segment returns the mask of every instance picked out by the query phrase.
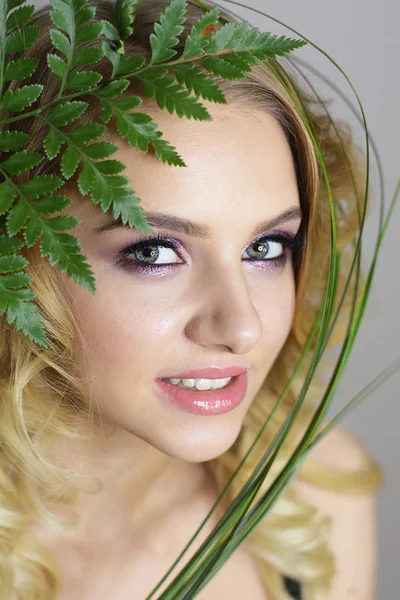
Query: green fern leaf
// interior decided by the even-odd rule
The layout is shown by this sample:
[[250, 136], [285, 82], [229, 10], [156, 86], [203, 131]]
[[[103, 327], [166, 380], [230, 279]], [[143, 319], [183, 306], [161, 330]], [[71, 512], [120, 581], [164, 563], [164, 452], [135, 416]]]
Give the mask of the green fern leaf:
[[166, 7], [164, 12], [160, 17], [160, 22], [156, 22], [154, 26], [154, 32], [150, 36], [150, 43], [152, 51], [152, 55], [148, 66], [173, 58], [177, 52], [171, 48], [177, 45], [179, 41], [178, 36], [183, 32], [186, 19], [187, 4], [186, 0], [172, 0]]
[[0, 235], [0, 256], [15, 254], [18, 250], [22, 248], [24, 244], [21, 239], [6, 236], [4, 235]]
[[[110, 62], [112, 66], [112, 72], [111, 77], [112, 79], [116, 76], [118, 66], [121, 58], [121, 56], [113, 47], [112, 49], [111, 45], [106, 41], [102, 39], [100, 44], [105, 56]], [[104, 34], [105, 27], [104, 25], [103, 30]]]
[[81, 101], [73, 101], [71, 102], [67, 102], [63, 104], [57, 105], [50, 114], [49, 118], [54, 125], [58, 127], [63, 127], [71, 123], [81, 117], [86, 111], [88, 107], [88, 103]]
[[[72, 0], [72, 2], [74, 9], [76, 12], [76, 14], [80, 14], [79, 13], [86, 4], [87, 4], [88, 0]], [[60, 1], [64, 1], [66, 0], [62, 0]]]
[[[101, 174], [109, 176], [112, 175], [116, 175], [124, 171], [126, 167], [122, 162], [115, 160], [105, 160], [96, 163], [96, 167]], [[114, 187], [119, 187], [116, 181], [113, 180], [109, 183]], [[125, 179], [123, 181], [123, 185], [125, 185], [130, 181]]]
[[77, 218], [70, 215], [62, 215], [64, 216], [59, 216], [47, 218], [46, 221], [47, 225], [50, 225], [52, 230], [59, 231], [66, 231], [75, 227], [79, 224], [79, 220]]
[[14, 205], [8, 213], [6, 221], [7, 230], [9, 235], [16, 235], [23, 227], [28, 219], [30, 215], [30, 205], [24, 198], [20, 198], [18, 202]]
[[110, 142], [106, 141], [101, 141], [96, 143], [89, 146], [84, 147], [83, 150], [86, 156], [90, 158], [95, 160], [99, 160], [107, 158], [113, 154], [118, 150], [118, 146]]
[[33, 178], [26, 182], [19, 185], [20, 190], [23, 195], [34, 199], [44, 195], [51, 194], [58, 189], [64, 184], [63, 180], [58, 177], [54, 175], [40, 175]]
[[106, 98], [111, 99], [115, 98], [119, 96], [126, 90], [130, 83], [129, 79], [122, 79], [113, 81], [106, 85], [107, 86], [102, 87], [101, 91], [99, 95]]
[[229, 22], [218, 28], [214, 33], [210, 41], [207, 49], [207, 53], [211, 54], [215, 54], [227, 49], [231, 48], [230, 41], [234, 33], [236, 26], [233, 22]]
[[68, 76], [65, 87], [73, 91], [81, 91], [89, 89], [97, 85], [102, 79], [102, 75], [96, 72], [92, 71], [82, 71], [78, 72], [73, 72]]
[[197, 68], [193, 64], [183, 63], [172, 67], [179, 83], [186, 86], [189, 92], [194, 91], [195, 94], [204, 98], [204, 99], [218, 103], [226, 104], [227, 102], [223, 93], [219, 86], [207, 76], [204, 72]]
[[91, 42], [95, 40], [99, 39], [102, 34], [103, 26], [102, 22], [97, 22], [99, 23], [94, 23], [86, 26], [80, 29], [77, 34], [76, 39], [76, 45], [79, 46], [85, 43]]
[[116, 72], [117, 75], [122, 75], [133, 74], [142, 67], [145, 62], [145, 57], [141, 56], [125, 56], [120, 59]]
[[63, 210], [67, 206], [71, 204], [71, 200], [67, 196], [55, 194], [50, 195], [52, 196], [44, 197], [32, 203], [32, 205], [35, 211], [45, 214], [51, 214], [59, 212]]
[[253, 50], [256, 43], [260, 36], [260, 31], [256, 28], [248, 28], [247, 23], [242, 23], [237, 26], [230, 40], [229, 46], [227, 45], [226, 49], [234, 48], [237, 52]]
[[17, 191], [15, 186], [9, 181], [5, 181], [0, 184], [0, 215], [7, 213], [7, 212], [13, 204], [14, 200], [17, 196]]
[[117, 44], [121, 42], [121, 39], [120, 34], [117, 28], [109, 21], [103, 20], [101, 22], [103, 26], [102, 33], [104, 37], [105, 37], [114, 44]]
[[62, 58], [55, 54], [47, 54], [47, 62], [49, 67], [52, 72], [62, 79], [66, 76], [68, 68], [66, 63], [62, 59]]
[[127, 39], [133, 32], [132, 24], [134, 23], [136, 12], [136, 6], [142, 2], [142, 0], [117, 0], [114, 7], [110, 8], [110, 15], [119, 33], [121, 41]]
[[11, 155], [4, 161], [0, 164], [0, 168], [4, 170], [8, 173], [12, 175], [18, 175], [23, 172], [28, 170], [38, 165], [42, 161], [43, 157], [40, 153], [24, 150]]
[[154, 149], [156, 158], [170, 165], [177, 166], [187, 166], [180, 155], [176, 151], [175, 147], [165, 140], [161, 139], [157, 139], [152, 141], [151, 143]]
[[7, 90], [3, 97], [1, 105], [1, 110], [19, 112], [32, 105], [40, 96], [43, 89], [43, 85], [37, 84], [27, 85], [15, 90], [15, 92], [11, 90]]
[[97, 168], [95, 175], [93, 185], [90, 193], [92, 202], [95, 204], [99, 204], [104, 212], [108, 210], [113, 200], [115, 199], [117, 191], [114, 187], [115, 182], [112, 177], [104, 176]]
[[69, 179], [73, 176], [77, 169], [80, 162], [81, 158], [79, 154], [73, 147], [68, 145], [67, 148], [63, 154], [61, 162], [61, 170], [62, 174], [65, 179]]
[[108, 102], [101, 100], [101, 108], [100, 117], [103, 122], [107, 124], [111, 119], [113, 114], [111, 105]]
[[[39, 314], [39, 309], [37, 305], [25, 300], [32, 300], [35, 296], [34, 292], [25, 288], [24, 290], [8, 291], [1, 291], [0, 295], [2, 299], [2, 304], [7, 303], [8, 307], [6, 315], [6, 320], [9, 325], [15, 324], [16, 330], [22, 331], [24, 335], [28, 337], [37, 344], [47, 349], [49, 344], [46, 342], [45, 329], [43, 322]], [[0, 312], [2, 307], [0, 304]]]
[[58, 155], [62, 146], [65, 142], [64, 138], [57, 129], [51, 127], [48, 133], [44, 139], [44, 149], [47, 157], [50, 161]]
[[123, 175], [114, 175], [116, 176], [108, 177], [109, 185], [113, 187], [113, 188], [124, 187], [128, 186], [131, 180], [127, 177]]
[[66, 88], [72, 91], [86, 91], [100, 82], [102, 78], [100, 74], [93, 71], [74, 71], [74, 67], [81, 67], [96, 64], [104, 54], [102, 47], [89, 47], [81, 48], [82, 45], [96, 40], [102, 35], [103, 22], [89, 23], [96, 13], [95, 7], [86, 7], [86, 0], [52, 0], [52, 6], [51, 17], [58, 30], [51, 30], [51, 36], [54, 46], [65, 56], [65, 63], [58, 60], [56, 65], [54, 60], [50, 68], [61, 77], [61, 84], [58, 96], [60, 98]]
[[78, 188], [80, 192], [83, 196], [87, 195], [92, 188], [96, 177], [96, 172], [91, 162], [85, 160], [84, 165], [79, 174], [78, 181]]
[[229, 54], [225, 54], [222, 58], [224, 62], [229, 64], [235, 67], [240, 71], [244, 73], [251, 71], [252, 65], [257, 63], [257, 59], [253, 53], [249, 52], [240, 52], [242, 53]]
[[162, 133], [157, 130], [157, 126], [152, 120], [150, 116], [143, 113], [128, 113], [142, 103], [141, 97], [131, 96], [117, 100], [102, 99], [103, 108], [111, 118], [112, 113], [115, 113], [118, 132], [122, 138], [127, 139], [128, 143], [133, 147], [138, 146], [142, 151], [147, 152], [150, 142], [156, 151], [156, 157], [164, 162], [172, 165], [186, 166], [183, 160], [176, 152], [174, 147], [169, 144], [166, 140], [160, 140]]
[[236, 66], [229, 63], [229, 62], [223, 59], [226, 57], [217, 57], [207, 56], [199, 60], [200, 66], [201, 66], [208, 71], [214, 74], [229, 80], [241, 79], [245, 77], [245, 72], [241, 69]]
[[29, 264], [29, 261], [22, 256], [18, 255], [4, 255], [0, 257], [0, 273], [12, 273], [21, 270]]
[[84, 25], [89, 21], [95, 17], [96, 13], [96, 8], [92, 6], [91, 7], [87, 7], [81, 8], [78, 12], [76, 16], [76, 24], [79, 28], [80, 27]]
[[72, 66], [82, 66], [93, 65], [99, 62], [104, 55], [104, 50], [100, 47], [85, 47], [78, 50], [74, 55], [72, 62]]
[[58, 263], [60, 271], [67, 271], [68, 276], [74, 279], [78, 284], [83, 285], [95, 294], [96, 288], [94, 275], [90, 265], [87, 261], [86, 257], [80, 254], [81, 248], [77, 238], [71, 234], [55, 231], [52, 226], [57, 225], [52, 219], [45, 219], [43, 234], [40, 244], [41, 256], [48, 257], [50, 265], [53, 266]]
[[115, 190], [113, 186], [112, 178], [103, 175], [97, 168], [93, 168], [93, 164], [92, 162], [93, 174], [93, 178], [90, 193], [92, 202], [97, 205], [100, 204], [102, 209], [104, 212], [108, 210], [115, 195]]
[[29, 49], [33, 47], [37, 40], [40, 32], [40, 26], [28, 26], [17, 30], [9, 36], [6, 43], [5, 54], [8, 55], [19, 52], [22, 52]]
[[18, 7], [26, 2], [26, 0], [7, 0], [6, 5], [7, 3], [7, 8], [6, 12], [8, 13], [12, 11], [13, 9]]
[[37, 60], [33, 58], [25, 57], [27, 58], [21, 58], [14, 61], [9, 61], [6, 67], [4, 74], [4, 81], [22, 80], [31, 76], [35, 72], [37, 65]]
[[67, 57], [71, 55], [72, 52], [71, 45], [67, 37], [60, 31], [56, 29], [51, 29], [50, 34], [51, 40], [55, 48]]
[[122, 111], [126, 112], [135, 109], [142, 104], [142, 99], [138, 96], [129, 96], [116, 100], [111, 105]]
[[281, 36], [279, 37], [270, 33], [266, 32], [261, 34], [257, 42], [254, 47], [254, 55], [262, 60], [269, 57], [284, 56], [291, 52], [304, 46], [307, 42], [303, 40], [294, 39]]
[[234, 30], [230, 39], [230, 46], [235, 49], [236, 52], [251, 51], [255, 42], [258, 38], [260, 33], [258, 29], [254, 28], [249, 28], [249, 25], [246, 21], [236, 25]]
[[10, 14], [7, 20], [6, 25], [6, 32], [8, 33], [15, 28], [20, 29], [30, 21], [33, 15], [35, 8], [33, 5], [26, 5], [16, 10]]
[[142, 83], [146, 94], [151, 100], [156, 96], [157, 103], [160, 108], [166, 108], [170, 114], [176, 113], [179, 117], [193, 118], [196, 120], [212, 120], [211, 116], [205, 107], [194, 98], [189, 95], [188, 91], [183, 88], [180, 84], [176, 84], [176, 79], [169, 77], [160, 77], [167, 70], [163, 69], [154, 69], [144, 72], [137, 76]]
[[23, 233], [26, 244], [29, 247], [33, 246], [39, 238], [42, 232], [42, 224], [40, 219], [37, 214], [33, 212], [30, 219], [26, 225]]
[[67, 134], [70, 140], [77, 144], [83, 144], [95, 141], [104, 134], [106, 130], [105, 126], [97, 123], [89, 123], [80, 125], [69, 131]]
[[127, 139], [128, 143], [133, 147], [139, 146], [140, 149], [144, 152], [148, 152], [149, 143], [158, 136], [155, 133], [157, 127], [150, 116], [144, 113], [126, 113], [116, 107], [115, 109], [117, 130], [121, 137]]
[[210, 36], [218, 22], [219, 16], [219, 11], [218, 7], [215, 7], [200, 17], [192, 27], [190, 34], [186, 37], [182, 58], [185, 59], [201, 56], [204, 52], [204, 50], [209, 43]]
[[116, 190], [112, 205], [112, 214], [115, 219], [121, 218], [123, 224], [129, 224], [130, 227], [147, 234], [152, 233], [152, 230], [149, 226], [145, 217], [142, 207], [138, 206], [139, 200], [136, 196], [134, 190], [127, 188], [123, 188], [120, 190]]
[[28, 134], [21, 132], [4, 130], [0, 132], [0, 151], [7, 152], [12, 151], [16, 151], [22, 148], [26, 143], [30, 139]]
[[10, 289], [15, 289], [20, 288], [25, 286], [32, 281], [32, 277], [28, 274], [24, 272], [13, 273], [15, 274], [5, 275], [1, 276], [1, 284], [6, 287]]
[[[70, 39], [73, 39], [74, 33], [74, 22], [71, 10], [62, 12], [61, 10], [53, 10], [50, 12], [50, 16], [53, 23], [58, 29], [60, 29], [69, 35]], [[66, 9], [70, 8], [66, 2], [65, 4]], [[52, 4], [54, 7], [54, 0]]]

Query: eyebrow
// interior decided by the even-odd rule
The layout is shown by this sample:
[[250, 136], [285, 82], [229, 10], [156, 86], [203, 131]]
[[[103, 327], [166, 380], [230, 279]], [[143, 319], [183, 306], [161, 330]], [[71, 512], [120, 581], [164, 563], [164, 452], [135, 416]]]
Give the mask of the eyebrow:
[[[204, 239], [210, 238], [212, 234], [211, 229], [205, 225], [171, 215], [160, 213], [143, 211], [148, 221], [151, 228], [156, 228], [165, 229], [185, 234], [194, 237]], [[293, 206], [276, 217], [272, 219], [259, 223], [252, 231], [251, 236], [256, 236], [268, 230], [293, 220], [301, 218], [302, 214], [299, 206]], [[120, 217], [102, 226], [95, 228], [94, 232], [98, 234], [122, 227], [133, 229], [128, 225], [124, 225]]]

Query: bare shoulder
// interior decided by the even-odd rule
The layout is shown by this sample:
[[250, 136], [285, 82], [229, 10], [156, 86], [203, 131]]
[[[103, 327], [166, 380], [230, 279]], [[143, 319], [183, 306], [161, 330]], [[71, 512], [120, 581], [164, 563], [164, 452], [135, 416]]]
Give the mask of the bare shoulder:
[[313, 459], [325, 465], [336, 469], [349, 471], [356, 470], [362, 467], [368, 458], [368, 454], [362, 443], [351, 433], [344, 426], [336, 426], [333, 430], [322, 439], [314, 448], [310, 453]]
[[[374, 492], [364, 492], [360, 494], [332, 491], [297, 478], [293, 483], [293, 487], [302, 499], [317, 508], [317, 516], [327, 516], [331, 518], [332, 526], [329, 537], [330, 547], [335, 556], [337, 572], [332, 590], [327, 600], [373, 600], [376, 582], [376, 546], [377, 542], [376, 521], [376, 498]], [[309, 455], [314, 462], [334, 470], [353, 472], [364, 468], [369, 461], [369, 455], [362, 443], [343, 427], [337, 426], [315, 446]]]

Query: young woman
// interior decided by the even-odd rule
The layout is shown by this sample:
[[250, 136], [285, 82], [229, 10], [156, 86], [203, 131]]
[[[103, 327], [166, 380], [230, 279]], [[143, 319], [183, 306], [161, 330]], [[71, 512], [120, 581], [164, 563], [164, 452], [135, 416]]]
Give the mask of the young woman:
[[[25, 251], [34, 277], [32, 284], [50, 341], [48, 350], [40, 349], [1, 321], [0, 350], [1, 398], [0, 441], [0, 600], [65, 600], [146, 599], [207, 514], [279, 397], [300, 355], [321, 302], [329, 266], [329, 206], [313, 144], [294, 103], [271, 69], [259, 62], [245, 80], [226, 81], [215, 76], [228, 101], [226, 106], [204, 101], [213, 121], [203, 122], [179, 118], [144, 97], [140, 110], [151, 115], [166, 139], [177, 149], [187, 166], [175, 169], [121, 140], [111, 122], [106, 137], [119, 143], [118, 152], [155, 234], [149, 237], [123, 224], [81, 195], [73, 177], [64, 192], [73, 200], [62, 212], [80, 218], [74, 232], [95, 274], [97, 289], [95, 296], [42, 259], [37, 246]], [[198, 595], [202, 600], [287, 600], [294, 598], [305, 600], [373, 600], [375, 580], [375, 499], [379, 470], [358, 441], [342, 428], [337, 428], [316, 446], [286, 491], [246, 543], [242, 545]], [[339, 221], [338, 246], [345, 247], [357, 233], [357, 206], [350, 170], [332, 126], [304, 93], [329, 171], [334, 198], [346, 204], [346, 219]], [[296, 399], [295, 384], [223, 502], [172, 574], [178, 573], [209, 533], [257, 463]], [[124, 46], [126, 54], [150, 57], [149, 38], [166, 2], [147, 0], [137, 7], [134, 33]], [[55, 98], [58, 82], [47, 66], [50, 20], [47, 8], [38, 17], [42, 38], [30, 53], [41, 61], [35, 77], [46, 82], [42, 103]], [[320, 389], [315, 386], [263, 489], [267, 488], [287, 460], [308, 422]], [[192, 24], [203, 12], [189, 3], [185, 28], [176, 50], [180, 53]], [[41, 146], [47, 126], [24, 122], [36, 147]], [[345, 127], [338, 124], [358, 177], [356, 150]], [[43, 162], [31, 174], [58, 172], [57, 160]], [[81, 122], [98, 120], [98, 106], [93, 99]], [[109, 3], [96, 2], [97, 21], [108, 16]], [[110, 63], [105, 58], [96, 65], [97, 72], [109, 73]], [[137, 82], [126, 94], [141, 93]]]

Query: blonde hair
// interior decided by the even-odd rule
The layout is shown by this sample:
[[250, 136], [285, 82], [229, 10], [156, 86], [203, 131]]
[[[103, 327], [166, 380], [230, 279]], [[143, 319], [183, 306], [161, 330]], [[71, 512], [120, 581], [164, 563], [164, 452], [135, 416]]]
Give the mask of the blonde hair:
[[[88, 440], [95, 415], [82, 383], [73, 374], [77, 326], [71, 308], [60, 293], [60, 274], [40, 256], [38, 246], [22, 251], [30, 262], [28, 271], [35, 277], [31, 285], [46, 328], [49, 349], [40, 348], [0, 318], [0, 600], [54, 600], [59, 592], [59, 575], [54, 557], [32, 534], [32, 523], [56, 524], [60, 519], [45, 509], [44, 499], [73, 505], [79, 491], [70, 483], [69, 473], [56, 467], [46, 455], [46, 450], [59, 436], [81, 437], [76, 430], [76, 424], [88, 423]], [[343, 291], [350, 257], [345, 250], [359, 231], [357, 210], [363, 206], [354, 189], [354, 179], [362, 190], [361, 152], [353, 143], [349, 128], [343, 123], [335, 123], [350, 158], [349, 164], [331, 123], [315, 102], [302, 91], [299, 97], [279, 62], [270, 62], [290, 90], [291, 94], [266, 64], [257, 63], [244, 80], [224, 80], [214, 76], [231, 104], [268, 111], [280, 122], [291, 147], [297, 174], [307, 242], [306, 248], [295, 264], [296, 294], [296, 311], [291, 333], [245, 418], [240, 435], [228, 451], [206, 464], [221, 490], [233, 473], [274, 406], [298, 361], [319, 308], [329, 269], [330, 219], [327, 192], [322, 182], [321, 171], [312, 142], [295, 100], [303, 99], [326, 162], [334, 200], [345, 206], [346, 218], [339, 218], [337, 243], [342, 252], [339, 294]], [[281, 580], [283, 574], [297, 579], [303, 584], [306, 600], [324, 598], [335, 572], [334, 558], [328, 546], [326, 534], [327, 521], [313, 521], [315, 509], [301, 501], [289, 486], [285, 493], [249, 538], [270, 598], [277, 600], [291, 600]], [[296, 475], [317, 485], [344, 492], [361, 493], [377, 486], [375, 461], [355, 479], [354, 474], [330, 472], [307, 459]], [[305, 361], [301, 371], [258, 444], [237, 476], [224, 500], [226, 506], [241, 488], [292, 407], [310, 361]], [[126, 53], [150, 57], [149, 36], [166, 2], [158, 0], [146, 0], [137, 10], [133, 39], [126, 42]], [[291, 455], [313, 412], [314, 402], [321, 393], [321, 383], [314, 382], [294, 427], [260, 492], [266, 489]], [[36, 21], [42, 25], [41, 39], [30, 54], [38, 58], [40, 64], [37, 72], [46, 85], [41, 102], [47, 103], [55, 93], [56, 81], [47, 68], [46, 56], [50, 49], [48, 30], [51, 25], [47, 11], [41, 11]], [[189, 3], [185, 29], [176, 48], [178, 58], [192, 25], [203, 11]], [[334, 343], [340, 343], [350, 310], [352, 289], [350, 285], [341, 318], [335, 328]], [[42, 144], [44, 126], [36, 121], [15, 125], [30, 132], [33, 148]], [[96, 2], [98, 20], [107, 17], [109, 3]], [[106, 73], [109, 65], [104, 59], [95, 68], [100, 72]], [[57, 163], [46, 161], [39, 169], [51, 171]], [[91, 107], [86, 118], [93, 118], [95, 108]]]

